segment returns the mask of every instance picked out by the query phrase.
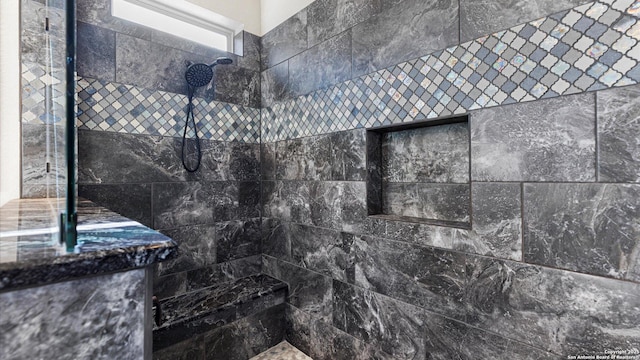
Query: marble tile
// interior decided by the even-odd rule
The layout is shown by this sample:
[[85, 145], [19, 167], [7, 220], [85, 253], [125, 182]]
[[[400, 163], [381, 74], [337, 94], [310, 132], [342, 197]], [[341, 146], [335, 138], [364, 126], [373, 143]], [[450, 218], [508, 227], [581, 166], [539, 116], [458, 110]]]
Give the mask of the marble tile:
[[153, 184], [153, 201], [154, 229], [169, 229], [187, 225], [210, 224], [221, 221], [230, 220], [236, 217], [239, 211], [239, 195], [238, 184], [231, 182], [185, 182], [181, 183], [159, 183]]
[[261, 254], [261, 227], [260, 218], [255, 219], [243, 220], [237, 220], [216, 224], [216, 258], [218, 263], [221, 263], [242, 258]]
[[270, 106], [277, 102], [289, 99], [293, 97], [289, 80], [289, 61], [285, 61], [268, 69], [267, 69], [261, 73], [261, 106], [266, 107]]
[[237, 218], [242, 219], [261, 217], [261, 183], [258, 181], [245, 181], [243, 182], [238, 182], [238, 203]]
[[284, 259], [302, 267], [321, 273], [334, 279], [353, 283], [355, 280], [356, 250], [354, 246], [355, 235], [340, 231], [295, 224], [288, 224], [287, 230], [291, 245], [291, 256], [290, 260]]
[[[30, 62], [39, 64], [43, 66], [48, 65], [54, 69], [61, 70], [65, 68], [65, 47], [66, 19], [64, 7], [57, 7], [52, 3], [47, 6], [42, 2], [31, 0], [22, 0], [15, 3], [20, 5], [20, 24], [21, 28], [20, 33], [20, 57], [23, 62]], [[47, 17], [49, 20], [49, 31], [45, 33], [44, 27]]]
[[53, 196], [60, 196], [59, 194], [66, 194], [66, 184], [22, 184], [22, 198], [29, 199], [39, 199], [50, 198]]
[[116, 52], [115, 45], [115, 32], [107, 29], [81, 22], [77, 22], [77, 72], [78, 76], [87, 77], [108, 81], [115, 81], [115, 77], [116, 61], [115, 56]]
[[269, 218], [262, 218], [262, 248], [263, 254], [268, 255], [281, 260], [287, 261], [291, 261], [291, 253], [292, 249], [291, 236], [291, 223], [279, 219]]
[[[211, 284], [211, 286], [194, 291], [178, 296], [161, 300], [162, 310], [162, 319], [161, 324], [154, 324], [154, 339], [169, 340], [156, 343], [156, 349], [181, 341], [178, 337], [186, 337], [179, 334], [181, 329], [190, 331], [195, 335], [211, 329], [212, 325], [216, 325], [216, 321], [207, 323], [200, 320], [207, 318], [215, 321], [217, 312], [227, 312], [231, 315], [229, 319], [233, 322], [238, 318], [248, 315], [243, 313], [246, 308], [245, 304], [255, 302], [258, 306], [250, 307], [257, 310], [253, 313], [284, 303], [287, 285], [279, 280], [262, 274], [258, 274], [226, 282]], [[184, 328], [197, 327], [202, 327], [195, 332]], [[176, 337], [170, 337], [172, 332]]]
[[350, 64], [352, 43], [351, 36], [351, 32], [348, 31], [313, 47], [293, 57], [289, 61], [289, 83], [293, 96], [305, 95], [319, 89], [326, 89], [332, 86], [351, 79], [352, 74], [351, 63]]
[[364, 231], [370, 223], [367, 218], [366, 199], [366, 184], [363, 182], [353, 181], [341, 182], [343, 183], [338, 182], [342, 188], [340, 190], [342, 194], [339, 205], [335, 204], [333, 206], [339, 206], [340, 216], [340, 226], [335, 228], [347, 232]]
[[154, 351], [152, 356], [153, 360], [187, 360], [200, 359], [204, 358], [204, 343], [201, 335], [196, 337], [192, 338], [160, 350]]
[[[49, 1], [47, 5], [51, 8], [53, 9], [57, 9], [64, 10], [66, 7], [64, 0], [51, 0], [53, 1]], [[38, 3], [45, 5], [46, 1], [44, 0], [29, 0]]]
[[383, 350], [392, 355], [387, 358], [400, 359], [476, 359], [480, 358], [503, 359], [554, 359], [558, 356], [551, 354], [541, 349], [526, 345], [473, 327], [461, 322], [429, 312], [409, 304], [399, 302], [382, 295], [354, 287], [334, 280], [335, 295], [334, 326], [343, 329], [368, 343], [380, 345]]
[[361, 224], [364, 224], [367, 219], [366, 200], [366, 186], [364, 182], [350, 181], [339, 183], [342, 188], [340, 190], [342, 195], [340, 201], [339, 207], [340, 211], [340, 227], [335, 228], [348, 232], [354, 232], [361, 229]]
[[284, 341], [269, 349], [268, 350], [253, 357], [249, 360], [313, 360], [287, 342]]
[[379, 132], [367, 131], [366, 136], [366, 164], [367, 168], [366, 189], [367, 194], [366, 201], [368, 215], [382, 214], [383, 203], [382, 180], [383, 182], [382, 163], [382, 136]]
[[469, 284], [466, 290], [466, 300], [469, 311], [467, 322], [471, 325], [554, 353], [561, 356], [584, 354], [603, 354], [606, 349], [636, 349], [640, 343], [640, 337], [637, 332], [640, 321], [637, 310], [639, 300], [636, 295], [640, 289], [638, 284], [525, 264], [467, 255], [467, 270], [469, 274]]
[[[42, 197], [44, 194], [48, 197], [65, 197], [66, 191], [59, 196], [55, 193], [51, 193], [51, 190], [55, 191], [58, 185], [65, 186], [66, 182], [66, 163], [64, 146], [65, 142], [65, 126], [57, 124], [46, 125], [42, 124], [22, 124], [22, 153], [21, 159], [22, 165], [21, 169], [22, 173], [22, 196], [26, 198]], [[38, 190], [42, 186], [46, 191]]]
[[344, 183], [336, 182], [321, 182], [309, 182], [309, 198], [310, 220], [311, 224], [321, 227], [337, 229], [341, 228], [342, 222], [342, 203], [344, 200], [343, 187]]
[[260, 74], [258, 71], [250, 70], [237, 66], [226, 65], [228, 66], [216, 66], [214, 69], [214, 76], [213, 80], [215, 95], [213, 99], [219, 101], [257, 108], [261, 107], [261, 94]]
[[[243, 42], [242, 47], [242, 56], [237, 56], [237, 64], [242, 67], [251, 70], [261, 72], [261, 37], [253, 34], [243, 30], [242, 34], [242, 38]], [[227, 57], [231, 54], [227, 53]]]
[[340, 181], [362, 181], [366, 180], [366, 132], [363, 128], [350, 131], [334, 133], [330, 135], [331, 145], [331, 155], [332, 179]]
[[423, 246], [433, 246], [441, 248], [452, 249], [454, 245], [453, 244], [454, 235], [458, 232], [462, 230], [451, 227], [432, 225], [434, 224], [414, 223], [401, 221], [385, 220], [383, 230], [377, 234], [371, 234], [377, 237], [382, 237], [393, 240], [410, 243]]
[[465, 304], [465, 285], [466, 281], [465, 256], [459, 253], [370, 237], [360, 237], [356, 236], [354, 241], [355, 265], [355, 285], [419, 306], [455, 319], [464, 320], [466, 315]]
[[470, 222], [470, 186], [466, 184], [408, 183], [389, 182], [382, 185], [383, 200], [382, 213], [384, 214], [423, 219], [429, 219], [459, 222]]
[[472, 183], [472, 225], [471, 230], [454, 229], [452, 248], [466, 252], [520, 261], [522, 259], [522, 240], [521, 185], [514, 183]]
[[405, 0], [378, 0], [379, 6], [381, 12], [387, 11], [390, 9], [403, 2]]
[[232, 59], [234, 64], [238, 64], [239, 59], [240, 57], [234, 54], [214, 48], [165, 32], [153, 29], [150, 29], [150, 39], [153, 43], [179, 50], [204, 56], [210, 59], [204, 63], [210, 64], [214, 62], [217, 57], [228, 57]]
[[471, 152], [472, 180], [479, 181], [595, 181], [595, 95], [585, 94], [481, 110], [471, 114]]
[[109, 209], [126, 217], [139, 222], [146, 226], [153, 226], [152, 215], [152, 193], [151, 184], [99, 184], [101, 185], [80, 184], [78, 187], [78, 195], [94, 202], [99, 205]]
[[310, 212], [310, 223], [316, 226], [331, 228], [346, 231], [353, 231], [367, 216], [365, 200], [366, 196], [365, 182], [357, 182], [311, 182], [308, 184], [309, 188], [309, 200], [308, 205]]
[[[225, 171], [228, 166], [229, 175], [227, 179], [242, 181], [256, 181], [260, 180], [260, 170], [261, 162], [260, 145], [238, 142], [228, 142], [220, 144], [214, 144], [218, 146], [223, 145], [225, 152], [224, 156], [228, 157], [228, 161], [219, 161], [222, 159], [215, 159], [217, 164], [203, 163], [209, 168], [218, 168]], [[203, 157], [207, 155], [207, 146], [205, 145]], [[207, 178], [211, 179], [208, 174], [202, 174], [202, 178]], [[209, 142], [212, 148], [216, 148], [213, 143]], [[209, 161], [213, 159], [206, 159]]]
[[261, 180], [276, 180], [276, 147], [275, 143], [260, 143], [260, 156], [261, 176]]
[[359, 24], [352, 28], [353, 47], [352, 76], [360, 76], [408, 60], [413, 59], [458, 43], [458, 2], [447, 0], [408, 0], [399, 5], [394, 7], [383, 13]]
[[159, 182], [193, 180], [259, 180], [259, 145], [234, 142], [225, 142], [201, 140], [202, 152], [202, 161], [200, 169], [195, 173], [189, 173], [184, 170], [181, 160], [182, 139], [178, 138], [142, 135], [136, 135], [99, 131], [80, 130], [78, 134], [79, 142], [78, 158], [79, 164], [79, 180], [80, 184]]
[[[340, 131], [361, 127], [372, 128], [398, 123], [407, 123], [421, 119], [438, 119], [478, 109], [599, 90], [611, 87], [631, 85], [638, 82], [640, 73], [632, 60], [618, 51], [608, 53], [597, 65], [594, 59], [602, 56], [603, 47], [596, 45], [597, 54], [589, 50], [595, 36], [603, 45], [627, 52], [637, 41], [631, 34], [621, 37], [635, 20], [620, 16], [620, 12], [629, 7], [625, 0], [613, 3], [590, 3], [571, 11], [565, 11], [458, 45], [440, 49], [377, 71], [311, 94], [275, 104], [263, 112], [263, 139], [274, 141], [320, 134], [335, 130]], [[396, 18], [390, 16], [393, 28], [383, 33], [396, 34]], [[381, 32], [373, 26], [367, 33], [376, 36]], [[353, 27], [353, 32], [368, 21]], [[379, 48], [373, 44], [366, 49]], [[322, 109], [313, 112], [307, 109]], [[380, 17], [375, 15], [369, 21]], [[420, 43], [413, 48], [420, 49]]]
[[310, 48], [333, 37], [376, 14], [380, 11], [380, 6], [379, 1], [357, 0], [340, 1], [336, 0], [319, 0], [314, 2], [307, 8], [308, 16], [308, 43]]
[[78, 135], [78, 182], [82, 184], [122, 183], [184, 180], [182, 166], [178, 153], [174, 153], [174, 139], [154, 136], [139, 136], [99, 131], [91, 131], [79, 130]]
[[257, 314], [244, 318], [226, 326], [209, 332], [205, 335], [204, 342], [206, 351], [205, 360], [246, 360], [276, 345], [284, 340], [285, 332], [285, 304], [282, 305], [269, 309], [263, 311]]
[[157, 275], [160, 276], [178, 272], [191, 270], [207, 266], [211, 264], [215, 263], [217, 246], [216, 237], [216, 228], [212, 225], [199, 225], [195, 226], [187, 226], [174, 229], [163, 230], [162, 233], [169, 237], [179, 244], [179, 256], [173, 260], [159, 264], [157, 268]]
[[391, 300], [374, 293], [360, 289], [338, 281], [334, 281], [334, 296], [333, 325], [359, 339], [370, 343], [374, 342], [378, 344], [382, 350], [391, 355], [396, 359], [426, 359], [426, 347], [425, 330], [427, 318], [422, 310], [410, 305]]
[[557, 355], [552, 354], [540, 349], [517, 342], [495, 334], [472, 327], [460, 322], [431, 314], [427, 323], [426, 338], [427, 358], [432, 359], [440, 359], [444, 360], [453, 359], [500, 359], [547, 360], [558, 359]]
[[390, 132], [383, 134], [381, 147], [382, 155], [381, 161], [383, 181], [390, 182], [412, 182], [469, 183], [469, 127], [467, 122], [454, 124], [433, 126], [401, 131]]
[[640, 189], [637, 185], [596, 184], [526, 184], [524, 190], [524, 259], [528, 262], [609, 277], [640, 281], [640, 277], [634, 271], [640, 262], [640, 243], [637, 239], [640, 235], [640, 203], [637, 201]]
[[288, 181], [262, 181], [262, 213], [264, 217], [276, 218], [303, 224], [312, 224], [311, 219], [311, 212], [309, 202], [309, 186], [310, 182]]
[[640, 147], [637, 141], [637, 135], [640, 130], [640, 103], [638, 99], [640, 92], [640, 87], [634, 86], [597, 92], [598, 154], [598, 180], [608, 182], [640, 182]]
[[239, 279], [250, 276], [262, 273], [262, 259], [260, 255], [247, 257], [193, 270], [187, 272], [185, 282], [187, 291], [197, 290], [221, 283]]
[[347, 333], [340, 330], [328, 323], [314, 318], [310, 315], [288, 304], [287, 305], [286, 313], [287, 329], [286, 339], [297, 348], [303, 351], [315, 360], [372, 360], [395, 359], [390, 355], [385, 353], [379, 349], [360, 340]]
[[333, 295], [331, 278], [322, 275], [280, 260], [275, 259], [269, 256], [263, 256], [263, 272], [268, 275], [285, 282], [289, 285], [289, 289], [287, 301], [290, 304], [318, 318], [330, 321], [332, 314], [332, 299]]
[[219, 330], [221, 326], [237, 323], [237, 320], [242, 321], [253, 315], [273, 309], [279, 305], [284, 304], [286, 295], [286, 284], [264, 275], [258, 275], [241, 279], [231, 282], [217, 284], [201, 290], [188, 293], [161, 301], [162, 313], [162, 323], [154, 325], [153, 334], [154, 350], [159, 350], [204, 333]]
[[111, 15], [111, 1], [97, 0], [86, 0], [78, 2], [77, 7], [77, 19], [82, 22], [89, 24], [94, 25], [121, 33], [145, 39], [150, 41], [152, 31], [150, 28], [144, 27], [125, 20], [120, 19]]
[[0, 293], [0, 300], [3, 305], [3, 311], [0, 317], [0, 357], [4, 359], [41, 359], [48, 358], [71, 359], [89, 358], [94, 359], [121, 359], [144, 358], [145, 271], [140, 269], [130, 271], [51, 284], [38, 287]]
[[187, 272], [180, 272], [162, 276], [155, 276], [153, 280], [153, 295], [160, 299], [164, 299], [172, 297], [183, 294], [187, 291]]
[[307, 10], [303, 9], [266, 34], [261, 38], [261, 49], [262, 69], [266, 70], [286, 60], [308, 48], [307, 37]]
[[529, 1], [513, 0], [489, 3], [479, 0], [460, 0], [460, 41], [465, 42], [481, 36], [502, 30], [558, 12], [570, 9], [579, 5], [588, 3], [590, 1], [584, 0], [562, 0], [558, 1], [540, 0]]
[[276, 178], [279, 180], [330, 180], [332, 168], [331, 159], [331, 147], [330, 136], [319, 136], [289, 140], [276, 143]]
[[187, 90], [186, 80], [184, 78], [184, 73], [189, 63], [208, 63], [212, 60], [206, 56], [190, 53], [162, 45], [140, 38], [117, 33], [116, 38], [116, 82], [143, 87], [149, 89], [162, 90], [174, 93], [186, 94]]

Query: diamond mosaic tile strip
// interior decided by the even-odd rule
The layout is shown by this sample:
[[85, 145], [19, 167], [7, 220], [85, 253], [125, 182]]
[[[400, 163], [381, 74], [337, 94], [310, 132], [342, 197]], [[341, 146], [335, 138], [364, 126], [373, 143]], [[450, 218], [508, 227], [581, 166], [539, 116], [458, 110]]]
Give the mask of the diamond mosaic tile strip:
[[262, 110], [262, 141], [268, 142], [363, 127], [367, 128], [425, 118], [433, 118], [464, 113], [476, 109], [635, 84], [640, 81], [640, 0], [600, 0], [486, 36], [340, 84], [334, 87], [271, 106]]
[[[81, 77], [78, 81], [78, 114], [77, 125], [79, 129], [109, 131], [126, 133], [181, 137], [183, 133], [186, 120], [185, 110], [187, 105], [187, 96], [161, 91], [155, 91], [134, 86], [107, 82]], [[260, 110], [233, 104], [214, 101], [210, 102], [196, 98], [194, 102], [194, 110], [200, 138], [227, 141], [260, 142]]]
[[65, 115], [65, 70], [53, 68], [48, 69], [41, 65], [34, 62], [22, 61], [22, 99], [21, 103], [22, 113], [22, 122], [32, 124], [45, 124], [60, 123]]

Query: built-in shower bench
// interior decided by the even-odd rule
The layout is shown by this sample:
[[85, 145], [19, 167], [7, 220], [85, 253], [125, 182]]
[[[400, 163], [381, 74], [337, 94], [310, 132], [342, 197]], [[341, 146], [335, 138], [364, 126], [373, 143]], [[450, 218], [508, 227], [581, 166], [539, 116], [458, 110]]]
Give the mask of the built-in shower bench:
[[[216, 285], [156, 302], [154, 309], [154, 317], [158, 320], [154, 326], [153, 335], [154, 359], [157, 351], [174, 346], [179, 343], [184, 342], [182, 346], [191, 350], [200, 347], [206, 335], [245, 319], [254, 316], [271, 319], [277, 322], [284, 320], [284, 306], [288, 288], [287, 284], [263, 274], [259, 274]], [[274, 345], [281, 341], [276, 335], [269, 347]], [[278, 334], [282, 329], [268, 329], [268, 332], [274, 331]], [[266, 327], [270, 321], [259, 321]], [[214, 334], [210, 337], [222, 337]], [[277, 324], [273, 327], [281, 327]]]

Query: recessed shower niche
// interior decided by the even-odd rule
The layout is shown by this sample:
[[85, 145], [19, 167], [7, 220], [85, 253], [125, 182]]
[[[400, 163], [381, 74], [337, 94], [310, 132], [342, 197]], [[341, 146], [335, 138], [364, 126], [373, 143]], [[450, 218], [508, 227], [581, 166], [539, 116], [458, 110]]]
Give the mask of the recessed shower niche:
[[468, 121], [468, 116], [454, 117], [373, 129], [367, 131], [367, 206], [369, 216], [392, 220], [422, 223], [465, 228], [470, 228], [470, 139]]

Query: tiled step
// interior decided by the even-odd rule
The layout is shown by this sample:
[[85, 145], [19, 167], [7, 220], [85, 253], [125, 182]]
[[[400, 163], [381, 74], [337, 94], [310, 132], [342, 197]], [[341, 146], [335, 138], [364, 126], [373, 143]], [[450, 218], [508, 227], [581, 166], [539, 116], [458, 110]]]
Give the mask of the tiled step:
[[290, 344], [286, 341], [284, 341], [279, 344], [251, 358], [250, 360], [314, 360]]
[[161, 301], [162, 315], [162, 322], [160, 326], [154, 325], [153, 334], [153, 345], [154, 351], [176, 344], [200, 334], [280, 304], [285, 303], [287, 284], [263, 274], [248, 277], [198, 290], [193, 292], [166, 299]]

